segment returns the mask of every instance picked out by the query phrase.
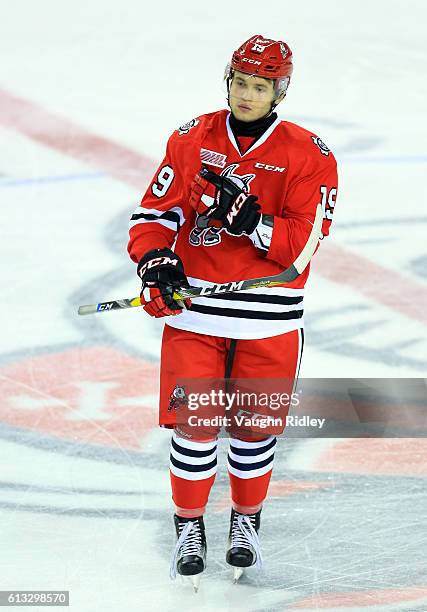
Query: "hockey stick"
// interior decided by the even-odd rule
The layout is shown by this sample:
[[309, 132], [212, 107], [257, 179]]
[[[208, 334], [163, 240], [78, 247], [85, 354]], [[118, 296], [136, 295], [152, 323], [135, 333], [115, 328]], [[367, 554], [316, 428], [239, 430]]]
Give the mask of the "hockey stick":
[[[289, 267], [279, 274], [251, 279], [245, 280], [235, 281], [219, 284], [212, 284], [205, 287], [190, 287], [181, 289], [173, 293], [173, 298], [178, 301], [188, 298], [195, 298], [240, 291], [249, 290], [261, 287], [270, 287], [292, 282], [300, 276], [307, 266], [313, 256], [316, 249], [320, 235], [323, 218], [322, 206], [318, 204], [312, 229], [305, 245], [301, 252], [295, 260]], [[140, 296], [129, 299], [114, 300], [107, 302], [103, 302], [96, 304], [79, 306], [78, 315], [94, 314], [95, 313], [141, 306]]]

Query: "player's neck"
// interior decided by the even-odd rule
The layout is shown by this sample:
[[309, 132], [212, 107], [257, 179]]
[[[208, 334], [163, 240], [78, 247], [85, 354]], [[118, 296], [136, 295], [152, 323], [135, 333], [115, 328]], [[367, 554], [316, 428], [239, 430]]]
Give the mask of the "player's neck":
[[246, 122], [239, 120], [231, 113], [229, 122], [233, 133], [236, 136], [250, 136], [258, 138], [272, 125], [277, 118], [277, 113], [274, 112], [269, 115], [251, 122]]

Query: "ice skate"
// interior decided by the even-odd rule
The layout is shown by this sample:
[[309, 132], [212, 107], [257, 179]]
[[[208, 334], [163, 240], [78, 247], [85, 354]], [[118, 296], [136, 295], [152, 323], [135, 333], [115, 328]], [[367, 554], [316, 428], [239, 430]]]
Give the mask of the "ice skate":
[[206, 567], [206, 554], [207, 550], [204, 524], [203, 517], [189, 518], [185, 518], [174, 515], [174, 519], [177, 536], [177, 542], [171, 559], [170, 572], [170, 578], [176, 579], [176, 573], [189, 578], [196, 593], [199, 586], [200, 576]]
[[239, 513], [232, 508], [230, 522], [230, 528], [226, 558], [227, 563], [233, 567], [234, 571], [233, 579], [235, 584], [239, 580], [245, 568], [255, 565], [259, 570], [262, 565], [262, 558], [258, 533], [260, 525], [260, 521], [261, 509], [255, 514], [247, 515]]

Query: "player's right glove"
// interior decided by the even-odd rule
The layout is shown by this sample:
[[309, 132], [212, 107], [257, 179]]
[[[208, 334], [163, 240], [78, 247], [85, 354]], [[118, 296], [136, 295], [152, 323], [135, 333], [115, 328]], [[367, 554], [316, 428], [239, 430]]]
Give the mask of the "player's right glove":
[[137, 268], [137, 272], [142, 281], [141, 296], [141, 303], [147, 313], [156, 318], [160, 317], [180, 314], [183, 308], [189, 308], [191, 304], [191, 300], [177, 301], [173, 299], [173, 294], [175, 290], [189, 286], [180, 257], [167, 247], [163, 249], [154, 249], [146, 253], [140, 261]]
[[229, 234], [239, 236], [243, 234], [248, 235], [252, 233], [258, 224], [261, 217], [260, 206], [257, 201], [257, 197], [253, 195], [249, 195], [228, 177], [222, 176], [203, 167], [198, 175], [194, 178], [191, 189], [190, 203], [194, 208], [198, 198], [199, 200], [206, 189], [208, 183], [211, 183], [216, 189], [215, 197], [212, 204], [205, 213], [205, 216], [216, 221], [215, 225], [225, 228]]

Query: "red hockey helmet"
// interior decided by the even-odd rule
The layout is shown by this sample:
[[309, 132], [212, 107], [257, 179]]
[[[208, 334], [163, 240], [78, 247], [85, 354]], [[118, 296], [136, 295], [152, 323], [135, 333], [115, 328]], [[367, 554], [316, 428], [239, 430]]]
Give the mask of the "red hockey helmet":
[[264, 38], [262, 35], [255, 35], [246, 41], [233, 53], [231, 61], [227, 66], [224, 77], [226, 81], [228, 91], [233, 74], [235, 70], [251, 75], [273, 80], [274, 85], [275, 99], [286, 92], [293, 71], [292, 52], [287, 43]]
[[233, 54], [231, 62], [231, 67], [244, 73], [251, 74], [264, 78], [275, 79], [282, 77], [291, 77], [293, 69], [292, 58], [292, 53], [288, 45], [284, 42], [265, 38], [261, 35], [255, 35], [242, 44]]

